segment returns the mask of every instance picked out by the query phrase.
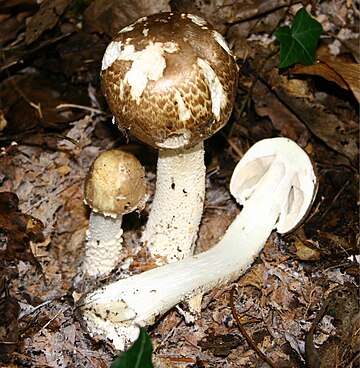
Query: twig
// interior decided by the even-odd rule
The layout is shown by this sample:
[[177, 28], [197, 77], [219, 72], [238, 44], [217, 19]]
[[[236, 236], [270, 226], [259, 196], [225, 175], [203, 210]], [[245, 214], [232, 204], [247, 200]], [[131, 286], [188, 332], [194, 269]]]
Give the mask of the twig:
[[337, 200], [349, 183], [350, 181], [348, 180], [338, 192], [333, 199], [331, 203], [321, 216], [320, 219], [324, 218], [324, 217], [331, 208], [333, 205]]
[[356, 366], [354, 364], [360, 360], [360, 352], [358, 352], [354, 357], [348, 364], [345, 368], [349, 368], [354, 367]]
[[22, 91], [12, 79], [10, 79], [10, 81], [14, 88], [24, 100], [27, 104], [36, 110], [40, 119], [44, 118], [43, 117], [43, 116], [40, 103], [37, 104], [29, 99]]
[[98, 109], [82, 105], [73, 104], [67, 103], [63, 104], [59, 104], [57, 107], [56, 105], [56, 109], [70, 108], [74, 108], [86, 110], [91, 112], [101, 114], [105, 114], [105, 112]]
[[35, 336], [37, 335], [49, 326], [60, 314], [65, 312], [69, 310], [72, 307], [64, 307], [66, 308], [61, 308], [51, 319], [47, 321], [35, 335]]
[[159, 343], [153, 350], [154, 354], [157, 352], [166, 341], [167, 340], [173, 335], [175, 331], [182, 322], [181, 318], [175, 326], [173, 326], [173, 327], [167, 334]]
[[240, 320], [240, 319], [237, 314], [234, 303], [234, 288], [230, 290], [230, 305], [232, 312], [234, 318], [241, 333], [244, 337], [248, 343], [262, 360], [266, 362], [271, 368], [277, 368], [275, 364], [259, 349], [255, 342], [247, 332]]
[[325, 299], [323, 304], [313, 321], [311, 326], [305, 339], [305, 359], [306, 365], [310, 368], [320, 368], [321, 360], [316, 349], [314, 345], [314, 335], [315, 329], [325, 314], [329, 303], [331, 300], [331, 295]]

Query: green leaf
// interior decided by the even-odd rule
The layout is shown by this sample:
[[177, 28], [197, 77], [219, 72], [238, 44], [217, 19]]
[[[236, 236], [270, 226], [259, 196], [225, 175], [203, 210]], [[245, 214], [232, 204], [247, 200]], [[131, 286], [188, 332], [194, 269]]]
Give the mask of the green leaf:
[[153, 368], [152, 359], [152, 344], [149, 336], [145, 328], [140, 328], [140, 333], [138, 339], [134, 343], [131, 348], [122, 354], [112, 363], [111, 368]]
[[305, 8], [301, 8], [296, 14], [291, 28], [287, 26], [281, 27], [275, 31], [275, 35], [280, 44], [280, 59], [279, 68], [285, 68], [299, 62], [306, 65], [310, 65], [314, 63], [315, 59], [318, 41], [323, 31], [321, 24], [308, 14]]

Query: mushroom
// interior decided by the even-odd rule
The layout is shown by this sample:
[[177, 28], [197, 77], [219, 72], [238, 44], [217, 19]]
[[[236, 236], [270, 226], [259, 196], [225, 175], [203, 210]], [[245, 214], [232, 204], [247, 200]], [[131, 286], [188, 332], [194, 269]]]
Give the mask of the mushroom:
[[236, 279], [245, 272], [259, 254], [273, 229], [281, 233], [291, 232], [304, 219], [315, 197], [317, 182], [312, 164], [306, 153], [294, 142], [285, 138], [274, 138], [261, 141], [248, 150], [236, 167], [231, 179], [230, 188], [232, 194], [243, 207], [222, 238], [214, 247], [207, 251], [187, 258], [180, 261], [162, 266], [126, 279], [117, 281], [86, 296], [81, 305], [84, 320], [89, 331], [93, 334], [106, 336], [117, 349], [123, 350], [127, 343], [134, 340], [138, 333], [138, 327], [153, 324], [157, 318], [177, 304], [190, 298], [195, 295], [219, 287]]
[[102, 89], [117, 124], [122, 132], [130, 131], [136, 138], [159, 150], [156, 189], [148, 220], [141, 240], [147, 245], [157, 264], [161, 264], [178, 260], [192, 254], [202, 214], [205, 194], [205, 170], [203, 141], [223, 127], [229, 119], [236, 93], [238, 73], [238, 68], [234, 57], [222, 36], [198, 16], [184, 13], [161, 13], [141, 18], [134, 23], [122, 29], [109, 44], [103, 57], [101, 76]]
[[91, 209], [86, 241], [85, 258], [82, 269], [90, 276], [99, 276], [104, 275], [112, 271], [121, 258], [120, 250], [122, 246], [122, 218], [124, 214], [143, 209], [146, 198], [146, 186], [144, 178], [145, 174], [142, 166], [135, 156], [128, 152], [118, 149], [114, 149], [101, 153], [92, 164], [85, 179], [84, 194], [84, 201]]

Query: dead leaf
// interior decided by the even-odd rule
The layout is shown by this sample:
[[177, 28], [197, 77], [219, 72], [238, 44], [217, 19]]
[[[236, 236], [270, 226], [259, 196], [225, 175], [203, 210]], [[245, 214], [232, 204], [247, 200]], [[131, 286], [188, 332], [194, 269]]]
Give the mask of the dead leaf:
[[310, 137], [310, 133], [306, 127], [284, 104], [280, 102], [276, 95], [272, 92], [269, 89], [265, 84], [260, 81], [257, 81], [253, 90], [253, 95], [255, 103], [255, 110], [259, 116], [268, 116], [273, 124], [274, 128], [280, 132], [280, 134], [293, 140], [299, 143], [300, 146], [305, 147]]
[[286, 105], [297, 117], [302, 120], [310, 131], [332, 149], [350, 159], [351, 163], [355, 165], [358, 159], [358, 131], [354, 130], [350, 120], [343, 121], [333, 113], [319, 104], [312, 101], [306, 98], [290, 95], [283, 85], [283, 77], [274, 72], [268, 74], [269, 82], [280, 101]]
[[2, 262], [16, 259], [29, 262], [36, 267], [38, 271], [41, 271], [41, 267], [39, 263], [32, 253], [30, 245], [30, 241], [38, 242], [44, 240], [42, 232], [44, 227], [40, 220], [38, 220], [29, 215], [21, 213], [18, 209], [19, 200], [15, 193], [9, 192], [0, 192], [0, 232], [5, 234], [7, 240], [6, 248], [0, 251], [0, 259]]
[[337, 72], [345, 81], [354, 95], [358, 102], [360, 102], [360, 89], [359, 85], [360, 75], [360, 64], [356, 63], [346, 63], [334, 61], [327, 61], [328, 66]]
[[[331, 292], [323, 303], [314, 320], [306, 338], [305, 351], [309, 368], [348, 367], [354, 366], [349, 362], [355, 362], [359, 350], [359, 346], [353, 348], [352, 341], [359, 341], [359, 330], [353, 328], [357, 322], [359, 317], [358, 300], [358, 291], [355, 285], [347, 285], [344, 287], [340, 287]], [[317, 326], [325, 314], [331, 316], [334, 324], [336, 333], [335, 338], [327, 339], [325, 343], [316, 349], [313, 342], [314, 332], [319, 329]]]
[[340, 87], [344, 89], [351, 90], [358, 102], [360, 102], [360, 88], [359, 84], [360, 76], [360, 64], [354, 63], [344, 63], [343, 61], [331, 60], [327, 60], [313, 65], [305, 66], [298, 66], [291, 72], [294, 74], [300, 74], [315, 75], [320, 76], [332, 82], [334, 82]]
[[167, 0], [142, 0], [134, 2], [111, 1], [105, 0], [98, 0], [90, 2], [84, 13], [84, 22], [86, 27], [92, 32], [99, 32], [104, 33], [110, 36], [114, 36], [120, 29], [135, 21], [142, 16], [145, 16], [159, 12], [170, 11], [170, 8]]
[[278, 9], [288, 5], [287, 0], [279, 0], [275, 2], [264, 0], [259, 1], [233, 2], [231, 6], [227, 6], [228, 10], [228, 19], [225, 19], [230, 23], [235, 23], [249, 19], [255, 17], [260, 17], [261, 15], [268, 14]]
[[72, 1], [70, 0], [46, 0], [41, 3], [39, 11], [33, 16], [28, 19], [26, 26], [25, 38], [27, 45], [35, 41], [47, 30], [51, 29], [56, 25], [60, 18]]
[[335, 71], [326, 64], [321, 62], [316, 64], [306, 66], [304, 65], [298, 65], [292, 70], [292, 74], [299, 75], [299, 74], [312, 75], [320, 76], [330, 81], [336, 83], [340, 87], [344, 89], [348, 89], [347, 85], [343, 78]]
[[15, 350], [18, 344], [19, 339], [19, 335], [18, 318], [20, 310], [20, 306], [16, 298], [12, 297], [6, 289], [4, 296], [0, 300], [0, 358], [3, 362], [7, 363], [10, 359], [12, 354]]
[[232, 349], [233, 349], [240, 345], [242, 341], [240, 337], [236, 335], [232, 334], [227, 334], [223, 335], [210, 335], [206, 337], [202, 340], [197, 343], [202, 349], [207, 350], [209, 349], [214, 355], [214, 356], [218, 356], [225, 357], [229, 355]]
[[301, 260], [306, 261], [312, 261], [317, 260], [319, 259], [321, 255], [320, 251], [317, 250], [309, 247], [305, 245], [303, 241], [302, 242], [299, 238], [295, 238], [295, 240], [294, 244], [296, 248], [296, 252], [295, 253], [297, 257]]
[[[9, 135], [23, 134], [24, 135], [30, 131], [38, 131], [42, 128], [48, 127], [58, 130], [64, 128], [68, 122], [72, 122], [84, 116], [85, 112], [80, 109], [72, 109], [60, 110], [56, 108], [58, 105], [67, 103], [69, 101], [82, 105], [88, 104], [88, 98], [75, 84], [69, 85], [63, 85], [59, 84], [59, 80], [42, 71], [41, 72], [34, 69], [28, 69], [23, 72], [5, 79], [0, 86], [0, 95], [4, 108], [4, 118], [8, 120], [8, 126], [3, 130]], [[36, 137], [41, 140], [41, 134]]]

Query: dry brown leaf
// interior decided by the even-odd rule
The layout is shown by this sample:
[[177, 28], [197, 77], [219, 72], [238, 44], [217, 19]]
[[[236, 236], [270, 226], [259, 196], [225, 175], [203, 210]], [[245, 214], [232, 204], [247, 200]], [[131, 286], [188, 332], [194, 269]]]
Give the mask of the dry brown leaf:
[[299, 143], [303, 147], [305, 147], [310, 136], [310, 133], [304, 124], [282, 103], [279, 100], [274, 93], [270, 91], [266, 85], [258, 80], [254, 87], [253, 92], [256, 113], [262, 117], [267, 116], [269, 117], [275, 129], [279, 131], [281, 135], [285, 136]]
[[[30, 240], [35, 242], [44, 240], [42, 232], [44, 228], [42, 222], [29, 215], [20, 212], [18, 209], [19, 200], [15, 194], [10, 192], [0, 192], [0, 231], [5, 234], [7, 241], [6, 248], [0, 252], [0, 258], [2, 262], [9, 260], [10, 261], [16, 259], [29, 262], [41, 271], [41, 267], [39, 263], [32, 253], [30, 245]], [[2, 267], [2, 263], [0, 265]]]
[[306, 66], [298, 66], [291, 72], [294, 74], [302, 74], [315, 75], [320, 76], [328, 80], [336, 83], [340, 87], [344, 89], [351, 90], [357, 100], [360, 102], [360, 88], [359, 84], [360, 76], [360, 64], [354, 63], [344, 63], [343, 61], [329, 60], [325, 60], [327, 61], [317, 63], [317, 64]]
[[59, 20], [61, 15], [64, 13], [71, 2], [71, 0], [46, 0], [41, 3], [39, 11], [35, 15], [28, 19], [26, 26], [25, 38], [27, 45], [35, 41], [47, 30], [52, 28], [56, 25]]
[[20, 310], [20, 306], [16, 298], [12, 297], [6, 290], [4, 297], [0, 298], [0, 359], [4, 362], [9, 362], [12, 354], [15, 350], [18, 344], [19, 334], [18, 322], [18, 318]]
[[312, 261], [317, 260], [319, 259], [321, 255], [320, 251], [317, 250], [309, 247], [304, 244], [300, 239], [296, 238], [294, 244], [296, 248], [296, 252], [295, 253], [297, 257], [301, 260], [306, 261]]
[[286, 83], [286, 77], [273, 70], [265, 76], [279, 100], [295, 114], [306, 126], [312, 133], [323, 141], [334, 150], [350, 159], [351, 163], [356, 165], [358, 158], [358, 132], [354, 129], [350, 119], [345, 119], [339, 116], [311, 100], [303, 97], [295, 96], [291, 95], [285, 87]]
[[288, 5], [287, 0], [279, 0], [274, 2], [265, 0], [258, 0], [256, 1], [251, 1], [233, 2], [233, 5], [225, 6], [228, 10], [228, 17], [227, 21], [231, 23], [235, 23], [249, 19], [254, 17], [258, 17], [265, 14], [268, 14], [280, 8]]
[[327, 64], [321, 62], [316, 64], [306, 66], [304, 65], [297, 65], [293, 71], [292, 69], [292, 74], [298, 75], [299, 74], [313, 75], [320, 76], [330, 81], [334, 82], [342, 88], [347, 89], [348, 89], [348, 87], [346, 83], [342, 77], [335, 71], [328, 66]]
[[202, 340], [197, 343], [204, 350], [209, 350], [216, 356], [226, 357], [230, 354], [231, 350], [235, 348], [240, 345], [242, 340], [236, 335], [232, 334], [228, 334], [224, 335], [209, 335]]
[[114, 36], [120, 29], [136, 20], [142, 16], [146, 16], [158, 12], [171, 11], [167, 0], [143, 0], [131, 2], [99, 0], [90, 2], [84, 13], [84, 19], [86, 27], [88, 27], [91, 32], [102, 32], [110, 36]]
[[360, 78], [360, 64], [356, 63], [347, 63], [332, 61], [327, 61], [326, 63], [340, 75], [345, 81], [354, 95], [358, 102], [360, 102], [360, 88], [359, 84]]

